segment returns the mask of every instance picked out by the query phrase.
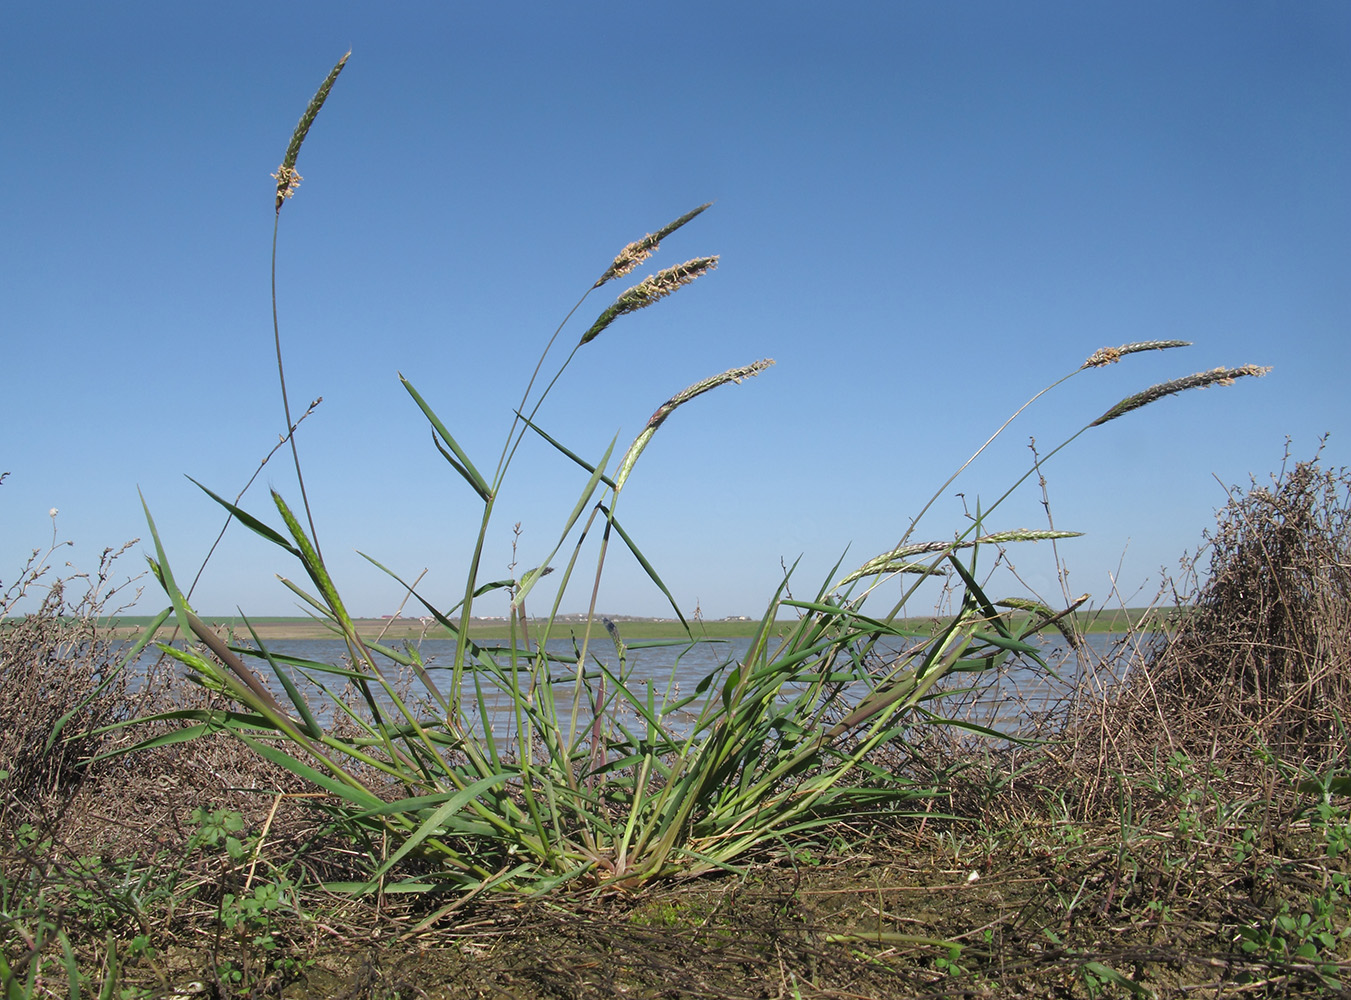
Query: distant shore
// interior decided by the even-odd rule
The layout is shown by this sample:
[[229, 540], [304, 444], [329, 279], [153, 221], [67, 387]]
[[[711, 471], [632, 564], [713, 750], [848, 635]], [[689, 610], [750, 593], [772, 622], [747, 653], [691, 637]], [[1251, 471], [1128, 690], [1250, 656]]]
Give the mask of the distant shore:
[[[210, 625], [248, 635], [250, 624], [262, 640], [334, 638], [334, 632], [322, 622], [302, 617], [262, 617], [245, 620], [239, 617], [202, 616]], [[354, 618], [359, 635], [372, 642], [382, 639], [446, 639], [453, 634], [432, 619], [398, 618]], [[1140, 608], [1075, 614], [1075, 619], [1081, 633], [1126, 632], [1138, 627], [1149, 631], [1163, 627], [1169, 612]], [[607, 617], [615, 623], [623, 640], [683, 639], [688, 637], [679, 620], [615, 615], [597, 617], [592, 631], [605, 635], [600, 617]], [[761, 622], [746, 618], [725, 619], [689, 621], [689, 634], [696, 638], [732, 638], [753, 636]], [[116, 638], [138, 637], [154, 618], [149, 616], [124, 616], [100, 623]], [[508, 639], [510, 626], [504, 619], [470, 619], [470, 634], [477, 639]], [[587, 627], [584, 615], [566, 615], [556, 618], [551, 634], [558, 639], [579, 633]], [[945, 619], [930, 617], [895, 619], [892, 624], [909, 631], [929, 631], [944, 624]], [[545, 621], [533, 618], [528, 624], [531, 635], [537, 635]], [[159, 638], [168, 639], [175, 631], [171, 625], [161, 628]], [[781, 619], [778, 624], [786, 629], [792, 622]]]

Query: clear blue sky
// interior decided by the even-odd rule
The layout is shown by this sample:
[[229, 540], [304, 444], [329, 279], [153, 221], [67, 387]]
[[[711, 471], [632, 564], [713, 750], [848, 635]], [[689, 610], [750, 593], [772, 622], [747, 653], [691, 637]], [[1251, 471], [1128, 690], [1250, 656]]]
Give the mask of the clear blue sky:
[[[57, 530], [76, 566], [90, 569], [102, 547], [147, 537], [136, 488], [145, 492], [179, 576], [190, 578], [222, 523], [219, 510], [185, 475], [233, 496], [282, 431], [268, 295], [274, 171], [305, 103], [339, 55], [353, 55], [300, 155], [301, 189], [281, 214], [280, 316], [294, 404], [325, 398], [299, 436], [323, 548], [355, 613], [393, 612], [401, 593], [357, 549], [412, 577], [441, 605], [457, 600], [479, 516], [476, 499], [438, 456], [396, 373], [413, 380], [479, 464], [492, 468], [520, 391], [550, 331], [622, 246], [707, 200], [716, 203], [632, 278], [701, 254], [721, 254], [720, 269], [652, 309], [623, 318], [583, 351], [540, 419], [578, 452], [597, 458], [617, 432], [621, 451], [664, 398], [708, 374], [770, 356], [770, 372], [691, 402], [662, 427], [625, 491], [622, 518], [684, 606], [710, 615], [759, 614], [778, 580], [780, 561], [803, 557], [795, 591], [811, 592], [842, 552], [849, 567], [893, 545], [931, 493], [1022, 401], [1103, 346], [1162, 337], [1196, 344], [1082, 374], [1034, 407], [934, 505], [916, 536], [952, 537], [966, 502], [993, 499], [1027, 466], [1030, 435], [1046, 450], [1125, 396], [1158, 381], [1221, 365], [1273, 365], [1269, 376], [1171, 398], [1088, 433], [1046, 468], [1055, 524], [1088, 534], [1061, 547], [1073, 591], [1145, 600], [1226, 500], [1221, 484], [1266, 478], [1291, 454], [1347, 462], [1351, 307], [1351, 5], [1332, 3], [938, 3], [222, 4], [8, 4], [0, 18], [0, 389], [6, 416], [0, 462], [0, 581]], [[499, 501], [484, 578], [505, 573], [513, 522], [522, 522], [522, 565], [546, 556], [583, 482], [575, 468], [532, 443]], [[301, 573], [260, 539], [233, 527], [193, 599], [204, 613], [296, 613], [274, 573]], [[663, 598], [617, 553], [599, 602], [610, 612], [663, 613]], [[298, 501], [293, 472], [278, 454], [244, 504], [268, 515], [267, 484]], [[1049, 545], [1012, 552], [1028, 585], [1055, 595]], [[1044, 526], [1035, 488], [1002, 508], [990, 527]], [[572, 343], [626, 282], [595, 292], [563, 339]], [[142, 612], [165, 603], [149, 580]], [[564, 608], [585, 607], [586, 586]]]

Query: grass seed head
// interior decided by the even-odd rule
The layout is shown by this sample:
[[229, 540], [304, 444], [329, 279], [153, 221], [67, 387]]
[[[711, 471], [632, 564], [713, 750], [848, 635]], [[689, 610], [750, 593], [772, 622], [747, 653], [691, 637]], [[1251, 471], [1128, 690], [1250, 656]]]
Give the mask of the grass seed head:
[[713, 256], [693, 259], [649, 276], [624, 292], [597, 319], [580, 340], [579, 346], [588, 343], [596, 337], [618, 317], [633, 312], [651, 305], [717, 267], [719, 257]]
[[1093, 422], [1090, 426], [1098, 426], [1157, 400], [1192, 388], [1205, 388], [1213, 384], [1232, 385], [1237, 378], [1250, 376], [1259, 377], [1269, 372], [1271, 368], [1252, 365], [1247, 365], [1237, 368], [1218, 368], [1158, 384], [1121, 401]]
[[288, 167], [284, 164], [279, 166], [277, 171], [271, 175], [277, 182], [277, 188], [278, 210], [282, 201], [292, 198], [303, 178], [294, 167]]
[[650, 233], [644, 240], [631, 243], [624, 247], [615, 258], [612, 264], [593, 287], [597, 287], [614, 278], [626, 275], [650, 257], [659, 248]]
[[614, 479], [616, 492], [621, 489], [638, 458], [662, 423], [680, 406], [702, 394], [729, 382], [738, 384], [747, 378], [755, 376], [775, 364], [774, 359], [763, 359], [748, 365], [728, 370], [695, 383], [670, 398], [657, 409], [622, 458]]
[[909, 560], [921, 555], [953, 552], [980, 544], [998, 545], [1028, 541], [1053, 540], [1080, 537], [1081, 532], [1041, 529], [1015, 529], [986, 535], [973, 539], [908, 543], [870, 559], [835, 585], [838, 589], [865, 577], [907, 573], [933, 574], [939, 572], [934, 564], [916, 563]]
[[592, 286], [596, 288], [613, 279], [630, 273], [659, 249], [660, 243], [664, 238], [677, 230], [710, 207], [711, 203], [707, 203], [687, 213], [655, 232], [647, 235], [642, 240], [631, 243], [621, 250], [605, 273]]
[[284, 202], [293, 196], [301, 178], [294, 169], [300, 149], [310, 128], [328, 97], [335, 82], [350, 55], [350, 50], [335, 65], [308, 104], [293, 133], [281, 165], [273, 176], [277, 182], [275, 210], [279, 213]]
[[1179, 340], [1151, 340], [1153, 341], [1136, 342], [1118, 347], [1105, 347], [1098, 350], [1085, 361], [1081, 368], [1096, 367], [1101, 367], [1118, 362], [1125, 355], [1148, 350], [1162, 350], [1180, 347], [1191, 346], [1190, 342]]
[[655, 429], [679, 406], [708, 391], [730, 382], [740, 384], [744, 379], [755, 376], [775, 364], [774, 359], [763, 359], [749, 365], [728, 370], [693, 384], [672, 397], [654, 412], [647, 425], [648, 428]]

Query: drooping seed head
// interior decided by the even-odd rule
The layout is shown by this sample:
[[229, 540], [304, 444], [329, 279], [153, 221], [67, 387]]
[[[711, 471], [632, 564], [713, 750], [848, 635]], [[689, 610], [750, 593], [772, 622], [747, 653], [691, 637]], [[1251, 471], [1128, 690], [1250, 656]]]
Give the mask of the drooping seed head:
[[729, 382], [740, 384], [744, 379], [755, 376], [775, 364], [774, 359], [763, 359], [749, 365], [728, 370], [693, 384], [675, 395], [655, 411], [648, 421], [647, 428], [654, 430], [678, 407], [702, 394]]
[[1205, 388], [1214, 384], [1231, 385], [1240, 377], [1261, 377], [1272, 369], [1254, 365], [1246, 365], [1238, 368], [1228, 368], [1220, 367], [1156, 385], [1122, 400], [1093, 422], [1090, 426], [1097, 426], [1170, 395], [1194, 388]]
[[1105, 347], [1098, 350], [1085, 361], [1080, 368], [1101, 367], [1118, 362], [1124, 355], [1150, 350], [1164, 350], [1179, 347], [1191, 346], [1190, 342], [1179, 340], [1154, 340], [1152, 341], [1137, 342], [1117, 347]]
[[669, 295], [678, 289], [717, 267], [719, 257], [713, 256], [694, 259], [651, 275], [622, 293], [597, 319], [580, 340], [579, 346], [590, 342], [618, 317], [644, 308]]
[[638, 458], [662, 423], [680, 406], [702, 394], [729, 382], [738, 384], [747, 378], [755, 376], [775, 364], [774, 359], [763, 359], [750, 365], [728, 370], [691, 385], [666, 401], [653, 413], [642, 432], [637, 436], [621, 460], [614, 479], [616, 492], [622, 487]]
[[615, 278], [628, 274], [658, 250], [662, 240], [710, 207], [711, 203], [706, 203], [638, 241], [628, 244], [615, 258], [611, 265], [592, 287], [595, 288]]
[[1052, 540], [1079, 537], [1083, 533], [1050, 529], [1014, 529], [964, 540], [907, 543], [871, 559], [835, 584], [838, 589], [865, 577], [910, 573], [931, 574], [939, 572], [932, 563], [910, 562], [914, 557], [929, 554], [953, 552], [980, 544], [998, 545], [1029, 541]]

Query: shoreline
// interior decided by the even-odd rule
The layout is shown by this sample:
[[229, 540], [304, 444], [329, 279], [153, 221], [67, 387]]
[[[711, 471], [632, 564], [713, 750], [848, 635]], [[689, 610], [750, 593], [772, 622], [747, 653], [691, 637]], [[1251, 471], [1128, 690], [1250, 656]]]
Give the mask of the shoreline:
[[[602, 617], [613, 621], [624, 641], [671, 639], [718, 639], [752, 637], [761, 625], [758, 619], [691, 620], [688, 634], [677, 619], [597, 615], [591, 627], [593, 637], [605, 635]], [[337, 638], [330, 626], [311, 618], [268, 616], [248, 620], [238, 616], [201, 616], [210, 626], [247, 635], [250, 623], [261, 640]], [[403, 617], [395, 618], [353, 618], [359, 635], [367, 641], [418, 639], [451, 639], [454, 634], [434, 621]], [[1141, 628], [1144, 622], [1148, 631], [1164, 627], [1169, 616], [1165, 611], [1137, 608], [1099, 612], [1077, 613], [1073, 616], [1081, 634], [1126, 632]], [[101, 632], [112, 639], [138, 638], [154, 618], [147, 616], [127, 616], [99, 623]], [[476, 640], [508, 639], [512, 628], [506, 620], [471, 618], [469, 634]], [[945, 625], [949, 618], [924, 616], [891, 620], [892, 625], [909, 631], [928, 632]], [[551, 633], [555, 638], [581, 633], [587, 625], [585, 615], [560, 615], [555, 619]], [[529, 633], [534, 636], [546, 625], [546, 619], [529, 619]], [[168, 624], [158, 631], [158, 639], [169, 640], [177, 630]], [[778, 619], [774, 631], [789, 629], [794, 619]]]

